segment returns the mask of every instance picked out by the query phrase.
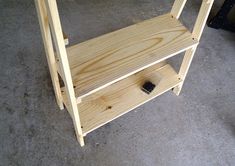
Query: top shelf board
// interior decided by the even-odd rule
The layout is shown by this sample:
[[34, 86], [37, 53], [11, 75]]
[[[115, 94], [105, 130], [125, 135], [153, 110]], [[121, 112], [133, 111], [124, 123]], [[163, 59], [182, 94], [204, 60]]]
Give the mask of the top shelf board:
[[133, 74], [186, 50], [198, 44], [197, 40], [193, 38], [191, 33], [175, 18], [170, 14], [166, 14], [122, 29], [116, 31], [81, 43], [67, 48], [68, 59], [75, 88], [76, 97], [81, 98], [93, 93], [112, 84]]

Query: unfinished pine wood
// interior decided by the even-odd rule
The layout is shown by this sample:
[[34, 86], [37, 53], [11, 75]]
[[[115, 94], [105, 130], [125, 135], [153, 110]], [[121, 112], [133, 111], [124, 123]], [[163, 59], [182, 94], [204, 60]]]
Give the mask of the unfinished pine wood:
[[171, 13], [174, 17], [178, 19], [180, 16], [187, 1], [188, 0], [175, 0], [172, 8]]
[[[62, 98], [72, 118], [78, 140], [83, 147], [84, 141], [83, 136], [101, 126], [111, 121], [159, 95], [173, 88], [175, 93], [179, 94], [186, 76], [202, 33], [204, 27], [214, 0], [203, 0], [201, 8], [192, 34], [178, 21], [187, 0], [176, 0], [172, 8], [171, 13], [154, 18], [87, 41], [65, 49], [67, 38], [63, 38], [63, 34], [59, 17], [56, 1], [46, 0], [35, 0], [49, 67], [57, 99], [57, 103], [62, 107]], [[178, 75], [172, 67], [163, 61], [183, 51], [187, 51], [186, 52]], [[157, 85], [155, 89], [149, 94], [142, 91], [141, 88], [145, 81], [150, 81]], [[60, 88], [57, 71], [61, 76], [65, 84], [65, 88]], [[56, 55], [54, 54], [52, 41], [56, 49]], [[62, 95], [60, 89], [63, 91]]]
[[69, 45], [69, 40], [67, 35], [64, 31], [63, 34], [63, 36], [65, 45]]
[[[158, 64], [160, 65], [155, 65], [131, 76], [116, 83], [111, 86], [104, 88], [104, 89], [84, 98], [82, 103], [78, 104], [79, 112], [81, 119], [82, 130], [84, 135], [105, 124], [130, 111], [148, 101], [172, 88], [177, 85], [181, 82], [178, 75], [170, 65], [166, 64]], [[147, 94], [141, 90], [141, 86], [148, 80], [156, 84], [156, 87], [150, 95]]]
[[80, 118], [78, 112], [74, 90], [70, 71], [69, 67], [69, 63], [67, 57], [67, 55], [64, 42], [63, 34], [59, 17], [58, 9], [57, 6], [56, 1], [46, 0], [45, 1], [45, 2], [48, 14], [49, 23], [51, 27], [51, 30], [56, 50], [59, 60], [59, 66], [61, 66], [62, 75], [64, 80], [66, 96], [68, 97], [69, 109], [71, 113], [74, 125], [77, 138], [81, 146], [84, 146], [84, 139], [82, 135], [82, 132], [80, 122]]
[[68, 57], [74, 85], [76, 86], [75, 90], [76, 96], [80, 98], [95, 92], [109, 85], [161, 61], [173, 56], [198, 44], [198, 41], [192, 39], [192, 35], [177, 19], [173, 18], [170, 14], [166, 14], [123, 29], [105, 35], [79, 44], [71, 47], [67, 48]]
[[182, 89], [182, 87], [183, 85], [187, 74], [190, 66], [193, 59], [193, 57], [195, 53], [197, 47], [195, 45], [195, 47], [188, 50], [186, 52], [183, 59], [182, 64], [180, 68], [179, 75], [180, 77], [183, 81], [173, 89], [173, 92], [177, 95], [179, 95]]
[[214, 0], [203, 0], [198, 16], [192, 33], [194, 37], [198, 40], [200, 40], [202, 33], [206, 24], [206, 22], [208, 17], [213, 4]]
[[[195, 39], [200, 40], [203, 30], [206, 24], [207, 19], [209, 15], [210, 10], [211, 10], [214, 0], [203, 0], [198, 16], [192, 33]], [[190, 66], [193, 59], [194, 55], [196, 51], [197, 46], [196, 46], [192, 48], [188, 50], [187, 50], [184, 56], [183, 61], [180, 68], [179, 74], [182, 80], [186, 80], [185, 79], [186, 77]], [[184, 81], [183, 82], [174, 88], [174, 90], [173, 90], [176, 95], [179, 95], [182, 89], [182, 87], [184, 83]]]
[[47, 14], [45, 4], [43, 0], [35, 0], [35, 3], [37, 11], [40, 27], [46, 54], [48, 64], [51, 77], [56, 99], [58, 105], [61, 110], [64, 109], [63, 101], [61, 91], [57, 70], [56, 61], [54, 53], [53, 46], [49, 24], [47, 18]]

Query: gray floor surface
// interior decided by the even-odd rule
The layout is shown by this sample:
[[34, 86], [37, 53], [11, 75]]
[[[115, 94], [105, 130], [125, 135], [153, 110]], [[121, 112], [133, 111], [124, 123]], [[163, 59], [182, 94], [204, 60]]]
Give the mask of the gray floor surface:
[[[55, 166], [69, 165], [84, 166], [187, 166], [230, 166], [235, 165], [235, 35], [231, 33], [206, 27], [199, 47], [191, 67], [181, 95], [177, 97], [172, 92], [168, 92], [127, 114], [87, 135], [85, 148], [81, 148], [75, 138], [72, 122], [66, 110], [60, 111], [56, 104], [41, 37], [33, 0], [0, 0], [0, 124], [0, 166]], [[58, 0], [59, 8], [64, 29], [70, 39], [70, 43], [74, 44], [164, 13], [170, 10], [173, 0], [162, 1], [156, 0]], [[187, 3], [181, 22], [192, 28], [201, 0], [191, 1]], [[179, 66], [182, 55], [170, 60], [175, 67]], [[219, 2], [215, 2], [213, 9], [219, 8]]]

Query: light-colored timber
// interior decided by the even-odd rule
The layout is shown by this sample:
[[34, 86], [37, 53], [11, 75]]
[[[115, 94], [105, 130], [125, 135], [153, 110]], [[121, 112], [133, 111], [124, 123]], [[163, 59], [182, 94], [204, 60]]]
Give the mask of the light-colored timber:
[[[162, 62], [139, 72], [128, 77], [112, 85], [105, 88], [101, 91], [95, 93], [84, 98], [81, 104], [78, 104], [79, 112], [81, 119], [82, 130], [84, 135], [105, 124], [128, 112], [150, 100], [155, 97], [171, 89], [182, 82], [182, 81], [178, 75], [170, 65]], [[144, 92], [140, 90], [142, 86], [147, 79], [157, 85], [153, 92], [149, 95]], [[67, 102], [65, 102], [67, 108], [68, 107]]]
[[[192, 33], [194, 38], [198, 40], [200, 40], [204, 28], [206, 23], [206, 21], [209, 15], [210, 9], [211, 11], [212, 5], [214, 0], [204, 0], [202, 3], [194, 28]], [[179, 74], [183, 80], [185, 80], [186, 77], [190, 66], [193, 59], [194, 55], [196, 51], [197, 46], [187, 50], [184, 56], [180, 69]], [[179, 95], [182, 89], [182, 88], [184, 81], [180, 84], [181, 85], [176, 86], [173, 90], [176, 95]]]
[[126, 28], [107, 34], [67, 48], [67, 53], [76, 94], [76, 97], [81, 98], [95, 92], [135, 73], [162, 61], [197, 45], [198, 41], [193, 39], [192, 34], [176, 19], [169, 14], [167, 14], [162, 16], [154, 18]]
[[[101, 91], [98, 91], [96, 94], [86, 97], [82, 103], [78, 105], [79, 111], [81, 118], [81, 123], [83, 132], [85, 135], [90, 132], [99, 127], [109, 122], [143, 104], [157, 96], [171, 89], [177, 85], [182, 81], [174, 70], [168, 64], [160, 68], [157, 68], [154, 66], [146, 69], [140, 72], [118, 82], [113, 85], [108, 87]], [[152, 82], [157, 85], [153, 92], [149, 95], [144, 92], [140, 90], [146, 79]]]
[[[181, 90], [190, 66], [214, 0], [203, 0], [193, 31], [191, 32], [178, 20], [182, 12], [187, 0], [175, 0], [171, 12], [167, 14], [154, 18], [145, 21], [93, 39], [65, 48], [69, 40], [63, 32], [60, 21], [56, 0], [35, 0], [43, 41], [46, 52], [47, 59], [55, 94], [58, 105], [62, 109], [64, 104], [72, 118], [77, 139], [82, 147], [84, 144], [84, 136], [94, 130], [126, 113], [169, 90], [172, 89], [178, 96]], [[164, 61], [186, 50], [182, 64], [178, 73], [168, 64]], [[146, 81], [150, 81], [156, 85], [155, 89], [148, 95], [140, 89]], [[59, 82], [59, 75], [61, 76], [64, 85], [62, 88]]]
[[48, 20], [51, 27], [52, 37], [53, 37], [56, 50], [58, 58], [59, 58], [59, 64], [61, 68], [62, 73], [62, 77], [65, 85], [65, 91], [68, 98], [69, 107], [67, 108], [70, 110], [76, 133], [77, 139], [81, 145], [82, 146], [84, 146], [84, 140], [81, 128], [80, 119], [77, 106], [72, 80], [70, 70], [69, 63], [67, 58], [67, 54], [64, 41], [59, 15], [57, 5], [55, 0], [45, 0], [45, 4], [48, 12]]
[[65, 44], [65, 45], [69, 45], [69, 40], [67, 35], [64, 31], [63, 33], [63, 36]]
[[55, 94], [57, 103], [60, 109], [64, 109], [62, 96], [61, 92], [61, 88], [59, 82], [59, 78], [57, 73], [56, 60], [54, 53], [52, 39], [50, 30], [49, 23], [47, 20], [48, 17], [44, 1], [40, 0], [35, 0], [35, 3], [38, 15], [39, 22], [42, 36], [46, 54], [48, 64], [51, 77]]

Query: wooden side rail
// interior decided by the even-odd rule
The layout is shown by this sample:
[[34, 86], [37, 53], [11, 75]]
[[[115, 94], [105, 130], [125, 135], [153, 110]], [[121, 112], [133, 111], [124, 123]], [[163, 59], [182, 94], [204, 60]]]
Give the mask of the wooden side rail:
[[56, 60], [53, 48], [53, 46], [49, 24], [47, 20], [47, 13], [45, 5], [43, 0], [35, 0], [36, 7], [38, 15], [39, 22], [42, 36], [45, 50], [48, 64], [51, 77], [55, 94], [57, 103], [59, 105], [60, 109], [64, 109], [63, 101], [60, 86], [59, 81], [56, 64]]
[[[193, 37], [199, 41], [200, 39], [204, 28], [210, 11], [213, 4], [214, 0], [203, 0], [200, 9], [197, 19], [192, 32]], [[180, 94], [184, 81], [187, 74], [193, 58], [196, 50], [197, 46], [196, 46], [192, 48], [188, 50], [187, 50], [184, 56], [182, 64], [180, 68], [179, 74], [181, 78], [183, 81], [181, 84], [174, 88], [174, 93], [178, 95]], [[171, 13], [174, 17], [179, 18], [181, 14], [187, 0], [176, 0], [173, 5]]]
[[81, 146], [84, 146], [84, 140], [81, 128], [81, 124], [78, 109], [72, 81], [71, 75], [67, 54], [63, 37], [63, 34], [59, 17], [58, 9], [57, 6], [56, 1], [49, 0], [45, 0], [45, 2], [48, 14], [48, 18], [54, 40], [54, 42], [59, 59], [59, 64], [61, 68], [62, 75], [64, 79], [65, 88], [65, 92], [68, 99], [68, 104], [70, 112], [71, 112], [74, 125], [78, 141], [80, 142]]
[[[40, 22], [40, 24], [45, 25], [47, 25], [47, 29], [41, 27], [42, 33], [45, 37], [47, 35], [48, 39], [44, 37], [45, 39], [44, 43], [49, 45], [50, 47], [46, 47], [47, 50], [50, 50], [51, 59], [53, 59], [53, 64], [50, 60], [49, 67], [53, 69], [53, 76], [55, 76], [58, 80], [58, 76], [57, 71], [55, 75], [55, 69], [56, 70], [57, 70], [54, 53], [52, 55], [53, 50], [50, 33], [52, 35], [57, 54], [62, 75], [63, 80], [65, 85], [65, 91], [66, 95], [68, 98], [69, 111], [71, 114], [75, 128], [76, 133], [78, 141], [80, 142], [81, 146], [84, 146], [84, 141], [82, 132], [81, 127], [79, 115], [77, 105], [74, 91], [73, 86], [70, 69], [67, 57], [67, 54], [64, 41], [63, 34], [59, 17], [59, 15], [56, 2], [55, 0], [35, 0], [36, 5], [37, 7], [38, 15]], [[59, 88], [60, 92], [60, 96], [61, 95], [61, 91]], [[57, 88], [58, 84], [56, 84]], [[47, 13], [47, 15], [44, 14]]]
[[[63, 101], [61, 91], [58, 74], [57, 71], [56, 60], [54, 52], [53, 45], [49, 23], [47, 19], [48, 18], [47, 13], [46, 7], [44, 1], [40, 0], [35, 0], [36, 9], [38, 14], [38, 16], [41, 32], [47, 60], [51, 77], [55, 95], [56, 96], [56, 100], [58, 105], [61, 110], [64, 109]], [[64, 36], [65, 44], [68, 45], [69, 43], [69, 41], [67, 36], [64, 32]]]
[[[210, 10], [214, 1], [215, 0], [202, 0], [202, 4], [196, 21], [194, 28], [192, 33], [196, 39], [200, 40], [201, 36], [207, 20]], [[171, 13], [172, 15], [178, 19], [180, 16], [185, 5], [187, 1], [188, 0], [175, 0], [175, 1], [172, 8]]]
[[175, 1], [172, 8], [171, 13], [174, 17], [178, 19], [180, 16], [187, 1], [188, 0], [175, 0]]

